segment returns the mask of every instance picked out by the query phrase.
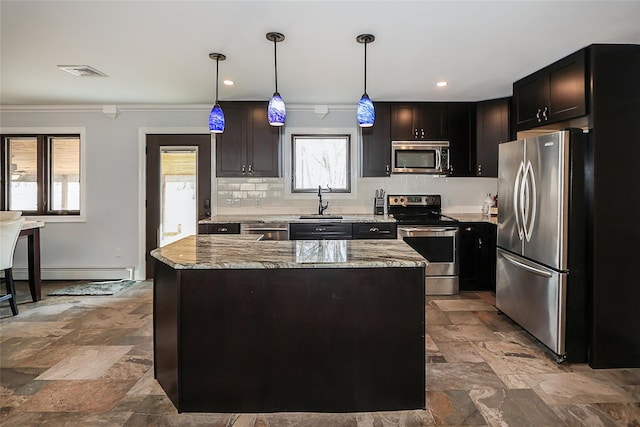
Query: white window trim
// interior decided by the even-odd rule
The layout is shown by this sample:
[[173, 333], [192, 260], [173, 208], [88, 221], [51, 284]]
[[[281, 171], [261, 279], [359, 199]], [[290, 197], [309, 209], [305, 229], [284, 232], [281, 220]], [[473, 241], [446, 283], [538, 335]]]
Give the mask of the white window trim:
[[80, 215], [25, 215], [26, 220], [42, 221], [52, 223], [81, 223], [86, 222], [86, 148], [86, 127], [0, 127], [0, 134], [7, 134], [22, 135], [45, 134], [55, 135], [58, 134], [78, 134], [80, 138]]
[[353, 200], [357, 199], [358, 165], [359, 152], [358, 133], [357, 128], [353, 127], [337, 128], [317, 128], [303, 127], [291, 128], [285, 127], [283, 149], [283, 159], [285, 183], [284, 196], [285, 199], [303, 200], [312, 200], [317, 198], [317, 193], [302, 193], [300, 192], [292, 193], [292, 135], [349, 135], [350, 139], [351, 157], [350, 179], [351, 193], [328, 193], [332, 199]]

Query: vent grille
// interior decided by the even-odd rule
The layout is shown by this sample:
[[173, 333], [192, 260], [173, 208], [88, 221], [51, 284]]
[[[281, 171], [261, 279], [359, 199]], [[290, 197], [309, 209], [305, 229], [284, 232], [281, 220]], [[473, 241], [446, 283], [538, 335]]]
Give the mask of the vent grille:
[[57, 67], [62, 70], [79, 77], [107, 77], [106, 74], [90, 66], [86, 65], [58, 65]]

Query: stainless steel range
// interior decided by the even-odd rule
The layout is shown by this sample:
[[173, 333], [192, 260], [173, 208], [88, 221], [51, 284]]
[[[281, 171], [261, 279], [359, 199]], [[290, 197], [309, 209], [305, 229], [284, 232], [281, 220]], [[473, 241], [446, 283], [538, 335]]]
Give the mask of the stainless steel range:
[[425, 285], [426, 295], [451, 295], [459, 293], [458, 238], [459, 228], [456, 220], [441, 213], [441, 195], [387, 195], [388, 214], [392, 215], [398, 222], [398, 238], [403, 240], [430, 262], [426, 270]]

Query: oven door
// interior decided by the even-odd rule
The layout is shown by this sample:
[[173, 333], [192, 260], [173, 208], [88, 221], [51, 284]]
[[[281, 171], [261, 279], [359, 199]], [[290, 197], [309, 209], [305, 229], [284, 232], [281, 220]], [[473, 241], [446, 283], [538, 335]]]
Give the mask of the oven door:
[[457, 250], [458, 242], [458, 227], [438, 226], [398, 226], [398, 238], [403, 240], [430, 263], [427, 268], [427, 276], [458, 276]]

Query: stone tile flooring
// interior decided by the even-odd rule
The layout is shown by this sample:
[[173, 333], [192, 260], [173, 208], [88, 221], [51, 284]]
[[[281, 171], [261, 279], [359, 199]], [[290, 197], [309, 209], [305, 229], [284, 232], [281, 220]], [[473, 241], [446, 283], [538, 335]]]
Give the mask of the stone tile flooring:
[[57, 426], [68, 425], [107, 426], [232, 426], [236, 427], [293, 426], [426, 426], [434, 425], [547, 426], [640, 426], [640, 369], [594, 370], [583, 364], [557, 365], [549, 352], [509, 319], [497, 313], [492, 293], [472, 292], [450, 297], [427, 297], [427, 322], [427, 410], [369, 413], [328, 414], [316, 413], [234, 414], [179, 414], [153, 378], [152, 325], [152, 284], [147, 282], [140, 283], [116, 296], [50, 297], [46, 293], [71, 284], [67, 282], [43, 282], [43, 301], [31, 304], [26, 282], [17, 282], [20, 314], [14, 318], [5, 302], [0, 310], [0, 424], [4, 426]]

